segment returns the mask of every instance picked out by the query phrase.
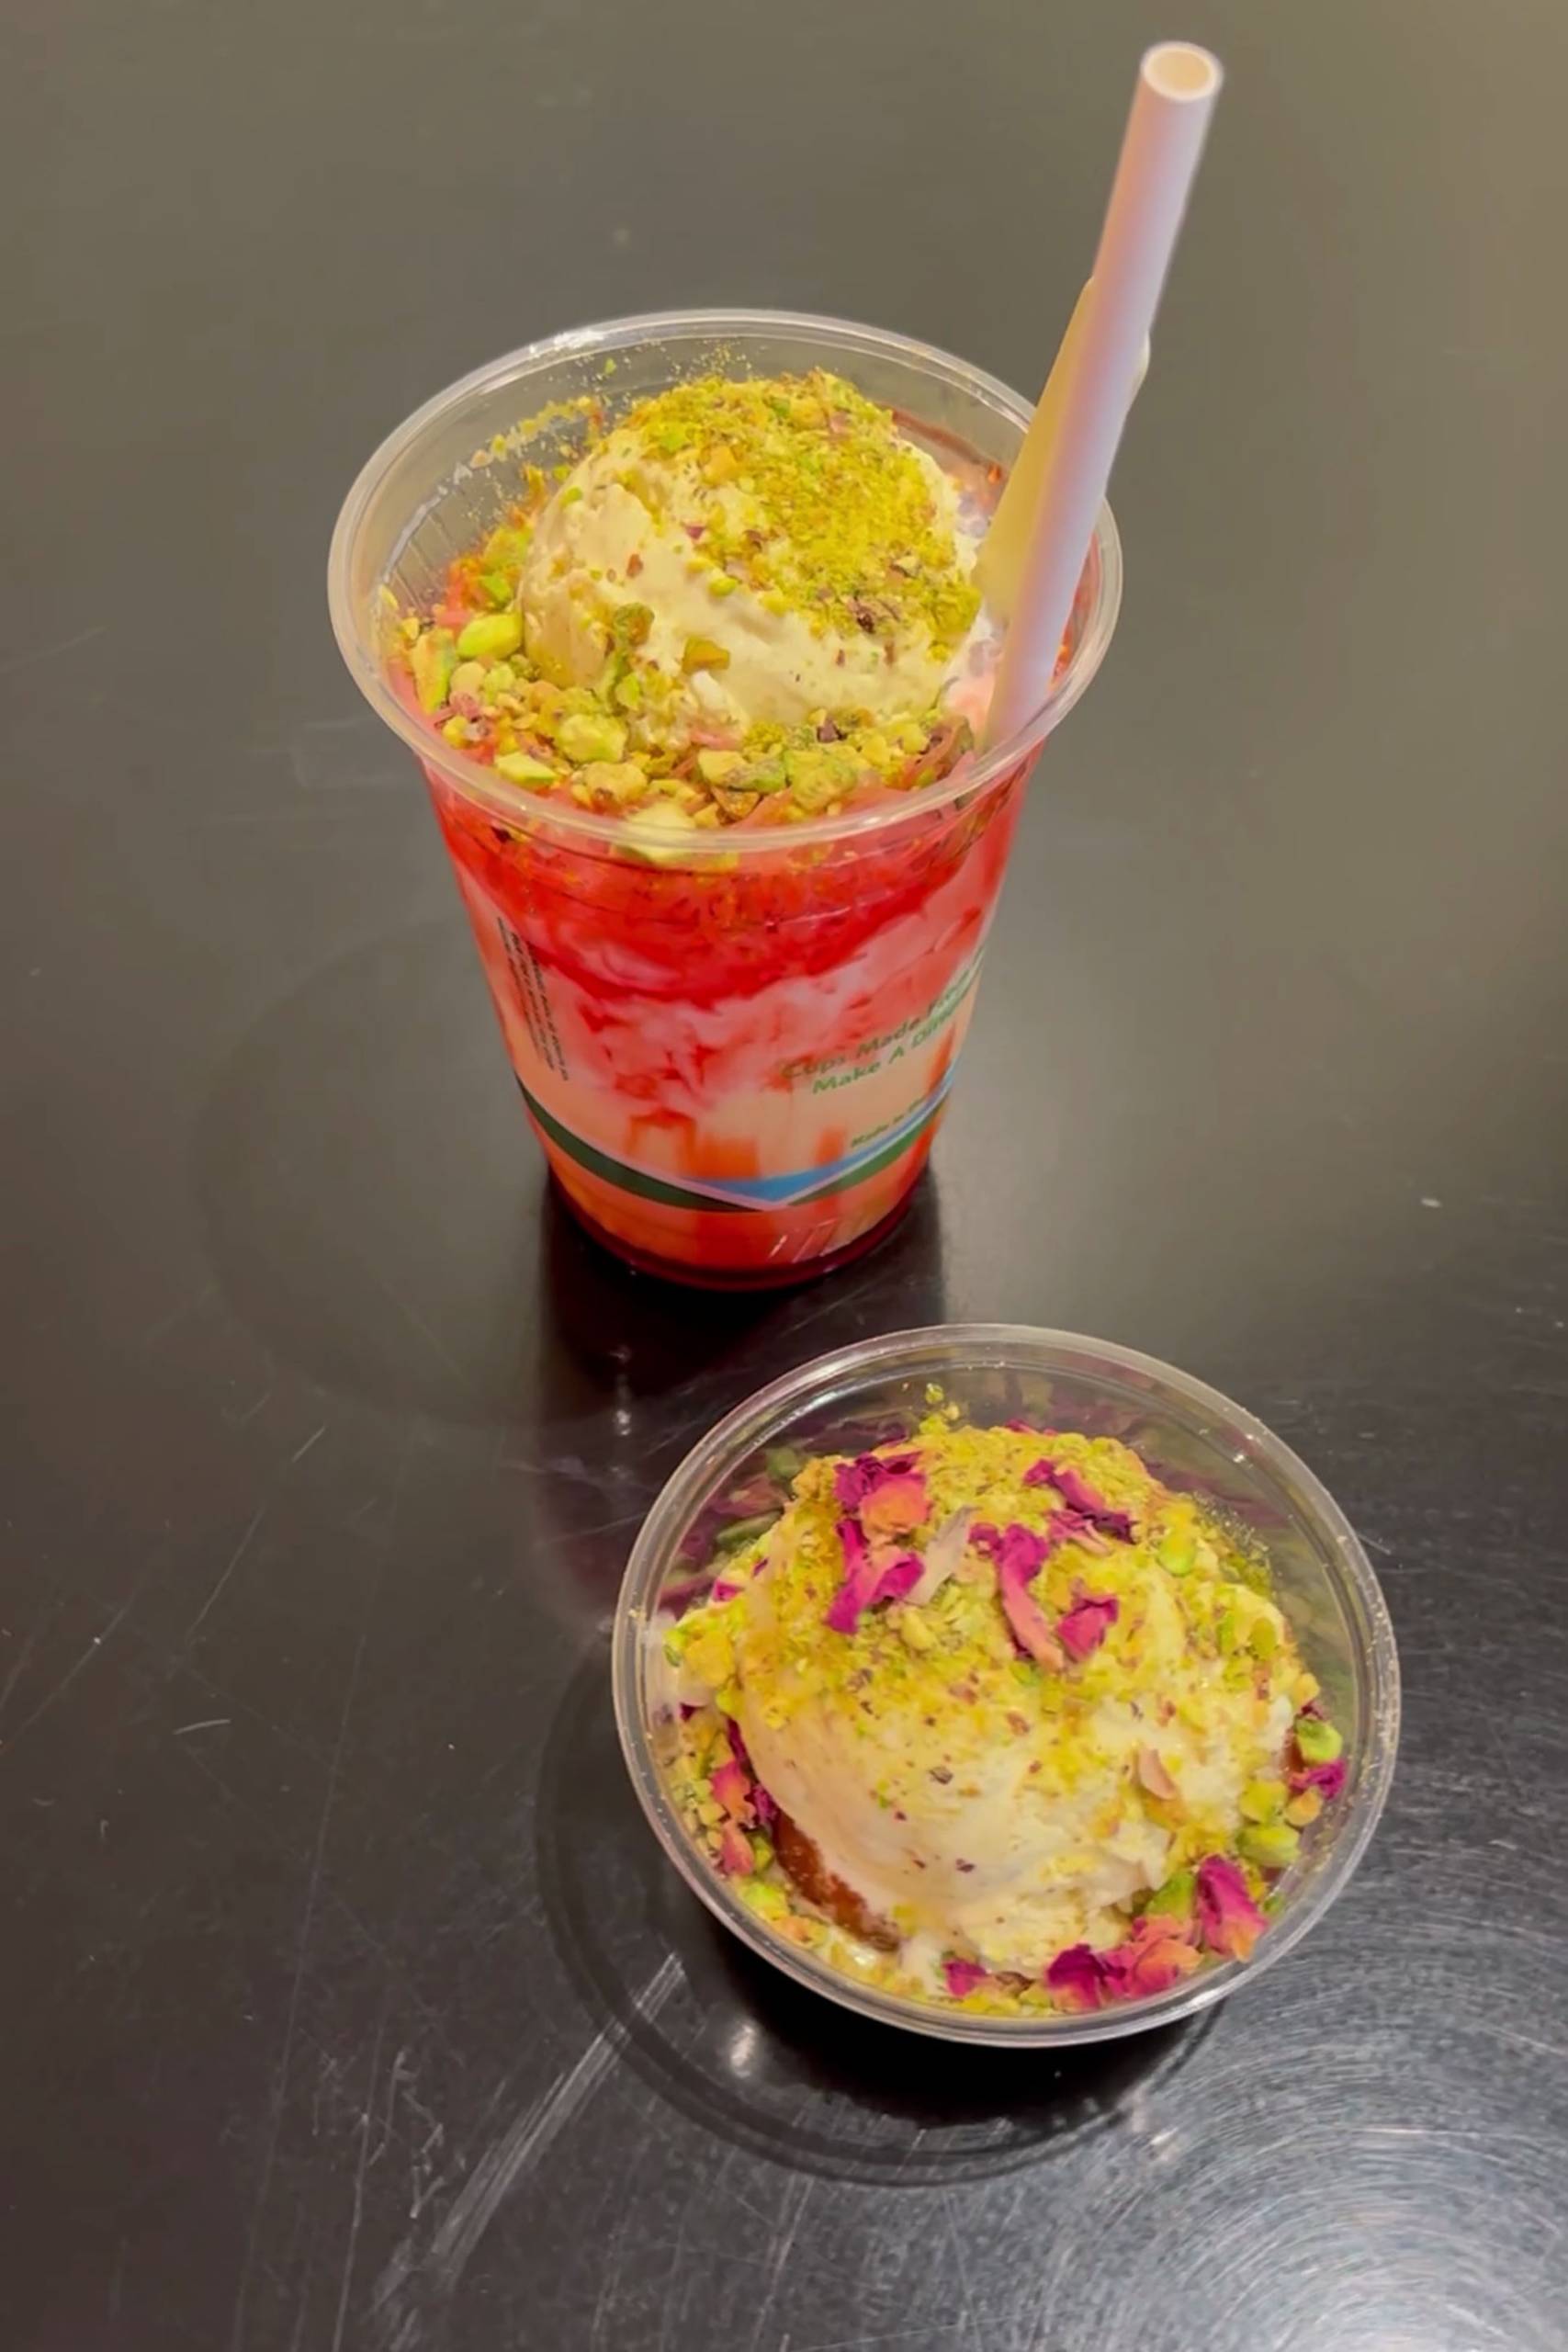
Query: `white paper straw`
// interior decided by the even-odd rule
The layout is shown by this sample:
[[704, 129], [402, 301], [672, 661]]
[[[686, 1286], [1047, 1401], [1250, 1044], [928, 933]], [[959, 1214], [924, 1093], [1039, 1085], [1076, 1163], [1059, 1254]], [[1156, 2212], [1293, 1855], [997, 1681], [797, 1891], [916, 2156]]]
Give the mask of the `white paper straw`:
[[1071, 335], [1057, 428], [1043, 472], [1040, 497], [987, 727], [987, 741], [999, 742], [1026, 723], [1045, 698], [1158, 303], [1222, 75], [1218, 61], [1201, 48], [1175, 41], [1152, 48], [1144, 57], [1091, 277]]
[[[1087, 284], [1077, 300], [1026, 434], [978, 552], [975, 574], [990, 614], [1004, 626], [1010, 622], [1018, 604], [1046, 462], [1056, 439], [1064, 398], [1088, 305]], [[1146, 338], [1129, 401], [1134, 398], [1149, 366], [1150, 347]]]

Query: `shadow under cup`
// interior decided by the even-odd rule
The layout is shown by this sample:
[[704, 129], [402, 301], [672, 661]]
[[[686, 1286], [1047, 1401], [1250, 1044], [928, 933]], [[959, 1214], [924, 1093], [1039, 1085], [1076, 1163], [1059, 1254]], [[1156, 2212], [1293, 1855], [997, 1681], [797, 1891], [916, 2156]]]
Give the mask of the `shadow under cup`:
[[942, 462], [983, 482], [1010, 467], [1029, 419], [1029, 405], [991, 378], [927, 345], [842, 322], [759, 312], [700, 312], [636, 319], [563, 335], [491, 364], [428, 403], [377, 451], [346, 500], [332, 546], [329, 594], [339, 644], [367, 698], [419, 756], [482, 958], [516, 1081], [558, 1182], [578, 1216], [625, 1258], [674, 1278], [737, 1287], [800, 1281], [869, 1246], [900, 1212], [931, 1148], [968, 1020], [1024, 786], [1043, 740], [1089, 684], [1108, 646], [1121, 598], [1121, 555], [1111, 515], [1102, 508], [1050, 694], [1026, 728], [939, 786], [829, 819], [729, 828], [669, 846], [635, 844], [616, 820], [536, 799], [446, 742], [400, 690], [391, 655], [399, 617], [438, 600], [448, 564], [507, 516], [523, 465], [562, 466], [580, 454], [585, 396], [614, 415], [676, 381], [702, 374], [769, 375], [827, 368], [896, 412], [908, 433]]

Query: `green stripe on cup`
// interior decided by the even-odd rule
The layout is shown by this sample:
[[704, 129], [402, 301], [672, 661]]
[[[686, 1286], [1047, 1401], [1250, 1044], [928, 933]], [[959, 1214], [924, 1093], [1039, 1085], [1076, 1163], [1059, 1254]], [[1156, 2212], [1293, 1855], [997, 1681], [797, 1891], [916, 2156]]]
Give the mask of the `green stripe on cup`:
[[635, 1196], [677, 1208], [722, 1213], [773, 1214], [830, 1196], [882, 1170], [912, 1148], [930, 1129], [943, 1103], [936, 1102], [925, 1119], [851, 1170], [842, 1170], [819, 1186], [786, 1200], [750, 1203], [728, 1198], [673, 1182], [612, 1157], [574, 1134], [549, 1112], [518, 1078], [519, 1090], [533, 1119], [547, 1137], [583, 1170]]
[[549, 1140], [584, 1170], [636, 1196], [675, 1207], [723, 1212], [743, 1210], [745, 1204], [723, 1200], [671, 1182], [618, 1160], [586, 1142], [554, 1117], [518, 1079], [518, 1085], [532, 1117]]

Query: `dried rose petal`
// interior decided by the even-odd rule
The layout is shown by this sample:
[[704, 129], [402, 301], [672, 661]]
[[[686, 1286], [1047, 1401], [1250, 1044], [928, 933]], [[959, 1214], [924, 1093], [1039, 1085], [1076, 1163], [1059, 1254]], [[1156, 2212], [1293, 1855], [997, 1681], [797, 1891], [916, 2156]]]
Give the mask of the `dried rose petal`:
[[1021, 1652], [1057, 1672], [1065, 1667], [1066, 1657], [1043, 1613], [1027, 1588], [1052, 1549], [1050, 1539], [1013, 1522], [1004, 1532], [987, 1521], [973, 1527], [969, 1540], [997, 1564], [1000, 1599], [1011, 1632]]
[[1053, 1634], [1044, 1614], [1026, 1589], [1026, 1577], [1014, 1566], [1005, 1564], [998, 1570], [1001, 1600], [1012, 1634], [1021, 1649], [1038, 1663], [1057, 1673], [1067, 1664], [1065, 1650]]
[[886, 1479], [867, 1497], [861, 1506], [861, 1521], [869, 1534], [908, 1534], [921, 1525], [930, 1514], [930, 1502], [925, 1479], [919, 1470]]
[[1201, 1954], [1183, 1933], [1181, 1922], [1168, 1917], [1145, 1915], [1135, 1922], [1127, 1941], [1102, 1956], [1116, 1989], [1124, 1998], [1145, 1997], [1167, 1991], [1199, 1967]]
[[886, 1456], [867, 1453], [836, 1466], [833, 1490], [840, 1504], [856, 1513], [869, 1536], [907, 1534], [921, 1524], [929, 1514], [929, 1496], [918, 1454], [910, 1451]]
[[1072, 1467], [1058, 1465], [1048, 1457], [1042, 1457], [1024, 1473], [1025, 1485], [1051, 1485], [1071, 1510], [1079, 1513], [1100, 1532], [1129, 1543], [1134, 1541], [1131, 1514], [1111, 1508]]
[[1057, 1622], [1055, 1634], [1074, 1659], [1084, 1660], [1103, 1642], [1111, 1626], [1117, 1622], [1120, 1613], [1119, 1601], [1114, 1596], [1084, 1594], [1080, 1596]]
[[748, 1781], [758, 1824], [765, 1830], [771, 1830], [777, 1820], [779, 1809], [775, 1802], [758, 1779], [739, 1722], [732, 1718], [727, 1718], [725, 1727], [734, 1760]]
[[733, 1822], [749, 1823], [752, 1817], [750, 1786], [747, 1776], [739, 1763], [732, 1757], [716, 1768], [711, 1776], [710, 1786], [713, 1797]]
[[1137, 1757], [1137, 1776], [1143, 1787], [1151, 1794], [1162, 1800], [1175, 1799], [1179, 1795], [1179, 1788], [1167, 1769], [1157, 1750], [1149, 1745], [1139, 1749]]
[[898, 1479], [912, 1474], [919, 1476], [919, 1458], [914, 1451], [882, 1456], [867, 1453], [836, 1465], [833, 1481], [836, 1498], [846, 1510], [854, 1511], [889, 1478]]
[[1317, 1790], [1325, 1804], [1334, 1802], [1343, 1792], [1347, 1776], [1347, 1761], [1341, 1757], [1323, 1764], [1314, 1765], [1290, 1772], [1290, 1787], [1299, 1792], [1307, 1789]]
[[988, 1972], [977, 1962], [948, 1958], [942, 1964], [947, 1991], [953, 1999], [962, 2000], [987, 1977]]
[[971, 1540], [993, 1559], [997, 1566], [1001, 1601], [1010, 1629], [1021, 1650], [1040, 1663], [1060, 1672], [1066, 1661], [1043, 1613], [1028, 1589], [1050, 1550], [1049, 1540], [1016, 1523], [1003, 1532], [987, 1523], [974, 1528]]
[[721, 1603], [735, 1597], [743, 1589], [742, 1586], [728, 1579], [719, 1578], [715, 1580], [708, 1597], [714, 1603]]
[[1080, 1943], [1057, 1953], [1044, 1971], [1044, 1982], [1060, 2009], [1070, 2012], [1092, 2011], [1102, 2007], [1115, 1989], [1104, 1956], [1092, 1950], [1087, 1943]]
[[1223, 1857], [1211, 1855], [1199, 1865], [1196, 1883], [1197, 1917], [1201, 1939], [1209, 1948], [1225, 1957], [1244, 1961], [1248, 1959], [1266, 1924], [1236, 1864]]
[[846, 1574], [825, 1615], [825, 1623], [834, 1631], [852, 1634], [865, 1610], [907, 1595], [919, 1579], [922, 1565], [917, 1554], [904, 1552], [888, 1561], [884, 1551], [874, 1552], [856, 1521], [845, 1518], [836, 1525], [844, 1554]]
[[1070, 1541], [1086, 1550], [1100, 1555], [1109, 1555], [1113, 1549], [1112, 1544], [1100, 1532], [1093, 1521], [1081, 1511], [1065, 1508], [1052, 1515], [1050, 1531], [1054, 1545]]
[[975, 1547], [987, 1555], [1000, 1567], [1005, 1560], [1013, 1559], [1024, 1562], [1028, 1575], [1034, 1575], [1046, 1557], [1051, 1547], [1047, 1539], [1016, 1523], [1010, 1524], [1004, 1532], [992, 1522], [981, 1522], [972, 1527], [969, 1539]]
[[825, 1622], [831, 1630], [852, 1634], [862, 1611], [870, 1604], [877, 1573], [863, 1532], [855, 1521], [846, 1518], [837, 1522], [837, 1532], [843, 1550], [845, 1569], [843, 1579], [826, 1613]]
[[732, 1822], [726, 1822], [720, 1837], [719, 1866], [726, 1875], [739, 1876], [750, 1874], [754, 1871], [755, 1860], [750, 1842], [740, 1828]]
[[871, 1606], [876, 1606], [907, 1597], [919, 1581], [923, 1565], [918, 1554], [906, 1552], [880, 1570], [872, 1596]]

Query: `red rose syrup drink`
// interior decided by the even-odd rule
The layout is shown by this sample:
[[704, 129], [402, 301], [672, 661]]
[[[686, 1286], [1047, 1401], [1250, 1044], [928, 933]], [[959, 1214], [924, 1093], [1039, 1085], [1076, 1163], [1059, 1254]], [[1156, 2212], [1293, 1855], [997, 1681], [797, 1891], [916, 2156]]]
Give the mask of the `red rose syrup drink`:
[[682, 1280], [734, 1287], [802, 1280], [866, 1246], [900, 1213], [928, 1155], [953, 1077], [1025, 784], [1042, 741], [1099, 668], [1117, 616], [1121, 553], [1102, 509], [1049, 694], [1025, 727], [984, 755], [972, 747], [987, 700], [995, 644], [971, 579], [974, 549], [1029, 419], [1029, 406], [991, 379], [929, 347], [863, 328], [776, 314], [697, 314], [636, 320], [557, 338], [484, 368], [415, 414], [369, 462], [343, 510], [331, 559], [333, 626], [362, 690], [420, 757], [487, 974], [518, 1088], [558, 1184], [581, 1220], [630, 1261]]

